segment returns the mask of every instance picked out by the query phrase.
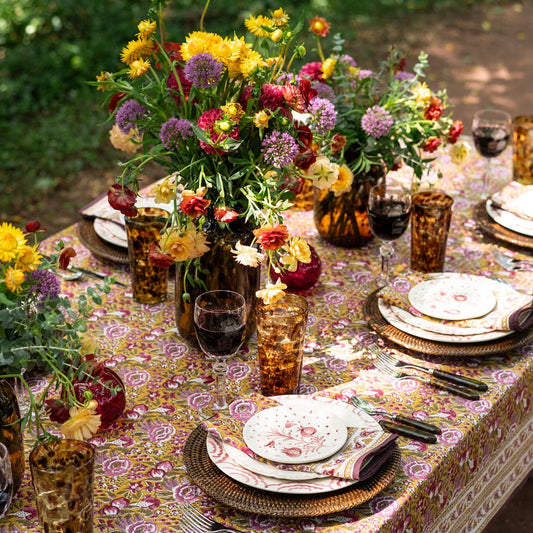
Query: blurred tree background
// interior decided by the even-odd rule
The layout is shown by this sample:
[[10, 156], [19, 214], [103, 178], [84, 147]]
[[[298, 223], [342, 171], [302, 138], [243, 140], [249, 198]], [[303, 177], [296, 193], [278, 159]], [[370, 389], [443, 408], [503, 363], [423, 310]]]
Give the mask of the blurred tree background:
[[[31, 209], [60, 189], [64, 190], [75, 183], [80, 172], [94, 171], [96, 177], [102, 169], [113, 169], [119, 156], [108, 141], [107, 111], [101, 107], [101, 96], [87, 83], [103, 70], [111, 71], [120, 68], [119, 56], [121, 48], [137, 33], [137, 25], [146, 15], [151, 0], [0, 0], [0, 218], [5, 221], [30, 216]], [[340, 33], [349, 42], [348, 49], [365, 68], [374, 68], [392, 44], [400, 37], [408, 43], [411, 36], [402, 34], [402, 21], [447, 9], [465, 9], [470, 4], [492, 0], [293, 0], [289, 3], [276, 0], [211, 0], [204, 28], [227, 35], [244, 34], [243, 20], [250, 14], [266, 13], [281, 6], [294, 18], [303, 13], [306, 20], [316, 15], [325, 16], [332, 24], [332, 33]], [[204, 2], [200, 0], [171, 0], [168, 5], [167, 32], [170, 39], [180, 41], [193, 29], [197, 29]], [[372, 36], [385, 30], [387, 38], [372, 39]], [[308, 41], [308, 52], [313, 48], [312, 41]], [[302, 37], [308, 37], [306, 28]]]

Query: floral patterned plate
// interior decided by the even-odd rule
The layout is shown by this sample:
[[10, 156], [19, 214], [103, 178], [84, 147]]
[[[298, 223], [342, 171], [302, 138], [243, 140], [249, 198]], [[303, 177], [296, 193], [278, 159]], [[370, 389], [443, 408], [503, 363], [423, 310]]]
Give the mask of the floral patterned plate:
[[487, 200], [486, 209], [489, 216], [497, 223], [510, 230], [533, 238], [533, 221], [522, 218], [510, 212], [498, 208], [489, 200]]
[[316, 494], [325, 493], [341, 489], [357, 483], [357, 481], [338, 478], [329, 476], [325, 477], [306, 480], [302, 479], [298, 480], [281, 479], [259, 474], [247, 469], [234, 459], [227, 451], [221, 440], [212, 434], [208, 433], [206, 440], [207, 452], [212, 462], [225, 474], [234, 480], [248, 486], [270, 492], [290, 494]]
[[463, 320], [481, 317], [493, 310], [497, 302], [496, 297], [487, 285], [484, 279], [472, 276], [466, 279], [455, 277], [428, 280], [414, 286], [408, 293], [409, 302], [417, 311], [431, 317], [444, 320]]
[[280, 406], [260, 411], [248, 420], [243, 429], [243, 437], [247, 446], [258, 455], [264, 458], [281, 463], [298, 464], [312, 462], [327, 458], [337, 452], [345, 444], [348, 434], [346, 425], [335, 415], [319, 410], [315, 410], [312, 406], [304, 407], [300, 405]]

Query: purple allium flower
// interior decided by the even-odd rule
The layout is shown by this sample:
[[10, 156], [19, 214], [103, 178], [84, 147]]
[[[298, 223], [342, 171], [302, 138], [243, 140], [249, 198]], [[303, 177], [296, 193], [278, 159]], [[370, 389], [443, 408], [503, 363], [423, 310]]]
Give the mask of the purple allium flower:
[[292, 136], [285, 132], [273, 131], [270, 135], [265, 137], [262, 144], [264, 157], [266, 162], [273, 165], [278, 168], [282, 168], [286, 166], [290, 165], [299, 152], [298, 144]]
[[330, 101], [334, 101], [335, 97], [335, 93], [332, 87], [331, 87], [325, 83], [315, 83], [314, 85], [313, 83], [313, 87], [317, 92], [317, 97], [324, 98]]
[[322, 134], [328, 132], [335, 127], [337, 119], [337, 115], [333, 103], [324, 98], [316, 97], [311, 100], [307, 110], [311, 116], [311, 124], [313, 128], [317, 133]]
[[127, 100], [121, 105], [116, 114], [116, 122], [120, 130], [125, 134], [129, 134], [131, 129], [139, 129], [136, 123], [143, 120], [149, 118], [150, 114], [146, 108], [133, 99]]
[[372, 70], [366, 69], [362, 69], [359, 71], [358, 78], [361, 80], [373, 77], [374, 76], [374, 72]]
[[409, 72], [401, 71], [400, 71], [395, 74], [393, 78], [397, 80], [403, 81], [410, 80], [414, 78], [414, 74]]
[[61, 287], [58, 276], [49, 270], [39, 269], [30, 272], [30, 277], [32, 284], [29, 293], [36, 293], [36, 296], [39, 301], [43, 301], [48, 299], [53, 300], [59, 296]]
[[173, 117], [163, 124], [160, 131], [160, 138], [164, 147], [168, 150], [178, 149], [180, 141], [184, 140], [189, 136], [193, 136], [192, 125], [187, 119], [180, 119]]
[[338, 57], [338, 60], [341, 64], [353, 67], [357, 67], [357, 64], [353, 57], [347, 54], [342, 54], [342, 55]]
[[380, 106], [374, 106], [366, 110], [366, 111], [361, 120], [361, 124], [362, 128], [368, 135], [377, 139], [389, 133], [394, 121], [390, 113]]
[[224, 64], [216, 59], [209, 53], [200, 53], [188, 60], [184, 68], [185, 78], [191, 82], [193, 86], [205, 89], [215, 86], [220, 80], [224, 68]]

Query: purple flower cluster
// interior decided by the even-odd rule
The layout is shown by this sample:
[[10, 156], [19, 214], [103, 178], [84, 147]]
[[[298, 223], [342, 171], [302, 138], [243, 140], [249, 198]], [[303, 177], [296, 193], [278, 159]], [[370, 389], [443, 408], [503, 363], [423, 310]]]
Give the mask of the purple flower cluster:
[[299, 152], [298, 144], [292, 136], [285, 132], [273, 131], [272, 133], [264, 138], [262, 145], [264, 158], [266, 162], [278, 168], [282, 168], [286, 166], [290, 165]]
[[361, 124], [362, 128], [368, 135], [377, 139], [389, 133], [394, 121], [390, 113], [383, 108], [376, 105], [366, 110], [364, 115], [361, 120]]
[[137, 129], [140, 131], [136, 122], [145, 120], [150, 117], [150, 114], [146, 108], [133, 99], [127, 100], [121, 105], [116, 114], [116, 122], [120, 130], [125, 134], [129, 134], [131, 129]]
[[192, 125], [187, 119], [180, 119], [173, 117], [163, 124], [160, 131], [160, 138], [162, 143], [167, 150], [173, 150], [179, 148], [180, 141], [184, 141], [189, 136], [193, 136]]
[[324, 98], [330, 101], [334, 101], [335, 97], [335, 94], [334, 89], [325, 83], [317, 83], [313, 85], [313, 90], [314, 88], [317, 92], [317, 97], [322, 98]]
[[353, 57], [347, 54], [343, 54], [338, 57], [338, 59], [339, 63], [345, 65], [349, 67], [357, 67], [357, 64]]
[[30, 278], [33, 284], [28, 292], [36, 294], [37, 301], [52, 300], [59, 296], [61, 288], [59, 277], [49, 270], [38, 269], [30, 272]]
[[216, 59], [209, 53], [199, 53], [188, 60], [184, 68], [185, 77], [195, 87], [206, 89], [215, 86], [220, 80], [224, 68], [224, 64]]
[[374, 77], [374, 73], [372, 70], [368, 69], [361, 69], [359, 72], [358, 76], [359, 80], [361, 80]]
[[397, 80], [403, 81], [410, 80], [414, 78], [414, 74], [409, 72], [401, 71], [400, 71], [395, 74], [394, 75], [394, 79]]
[[324, 134], [331, 130], [335, 127], [337, 120], [337, 115], [333, 103], [327, 99], [318, 97], [316, 97], [311, 100], [307, 110], [311, 116], [311, 124], [313, 125], [313, 129], [319, 134]]

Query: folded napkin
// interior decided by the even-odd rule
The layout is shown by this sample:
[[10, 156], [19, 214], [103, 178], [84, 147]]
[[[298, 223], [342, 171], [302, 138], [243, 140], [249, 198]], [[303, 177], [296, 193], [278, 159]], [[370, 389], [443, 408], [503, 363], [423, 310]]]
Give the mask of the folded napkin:
[[491, 197], [493, 205], [516, 216], [525, 220], [533, 221], [533, 185], [524, 185], [516, 181], [512, 181]]
[[[533, 326], [533, 301], [530, 296], [516, 291], [511, 287], [505, 284], [471, 275], [454, 273], [422, 274], [412, 273], [406, 276], [399, 276], [380, 291], [379, 297], [395, 311], [398, 317], [417, 327], [440, 334], [457, 335], [472, 335], [481, 334], [493, 331], [520, 331], [525, 330]], [[496, 298], [497, 302], [494, 309], [482, 317], [462, 320], [444, 320], [430, 317], [421, 313], [412, 306], [408, 297], [410, 289], [420, 283], [429, 279], [437, 279], [457, 278], [458, 276], [471, 279], [472, 283], [480, 283], [487, 282], [486, 286], [480, 286], [480, 290], [492, 290]]]
[[394, 449], [393, 443], [397, 436], [385, 432], [377, 425], [366, 427], [348, 427], [348, 438], [345, 444], [337, 453], [326, 459], [310, 463], [298, 464], [283, 464], [260, 457], [247, 447], [242, 435], [243, 429], [247, 421], [260, 410], [271, 408], [282, 404], [271, 397], [265, 397], [258, 394], [251, 394], [232, 403], [227, 411], [221, 412], [203, 423], [206, 430], [214, 435], [225, 443], [238, 449], [257, 460], [267, 463], [283, 470], [295, 470], [354, 480], [362, 480], [372, 476], [390, 456]]

